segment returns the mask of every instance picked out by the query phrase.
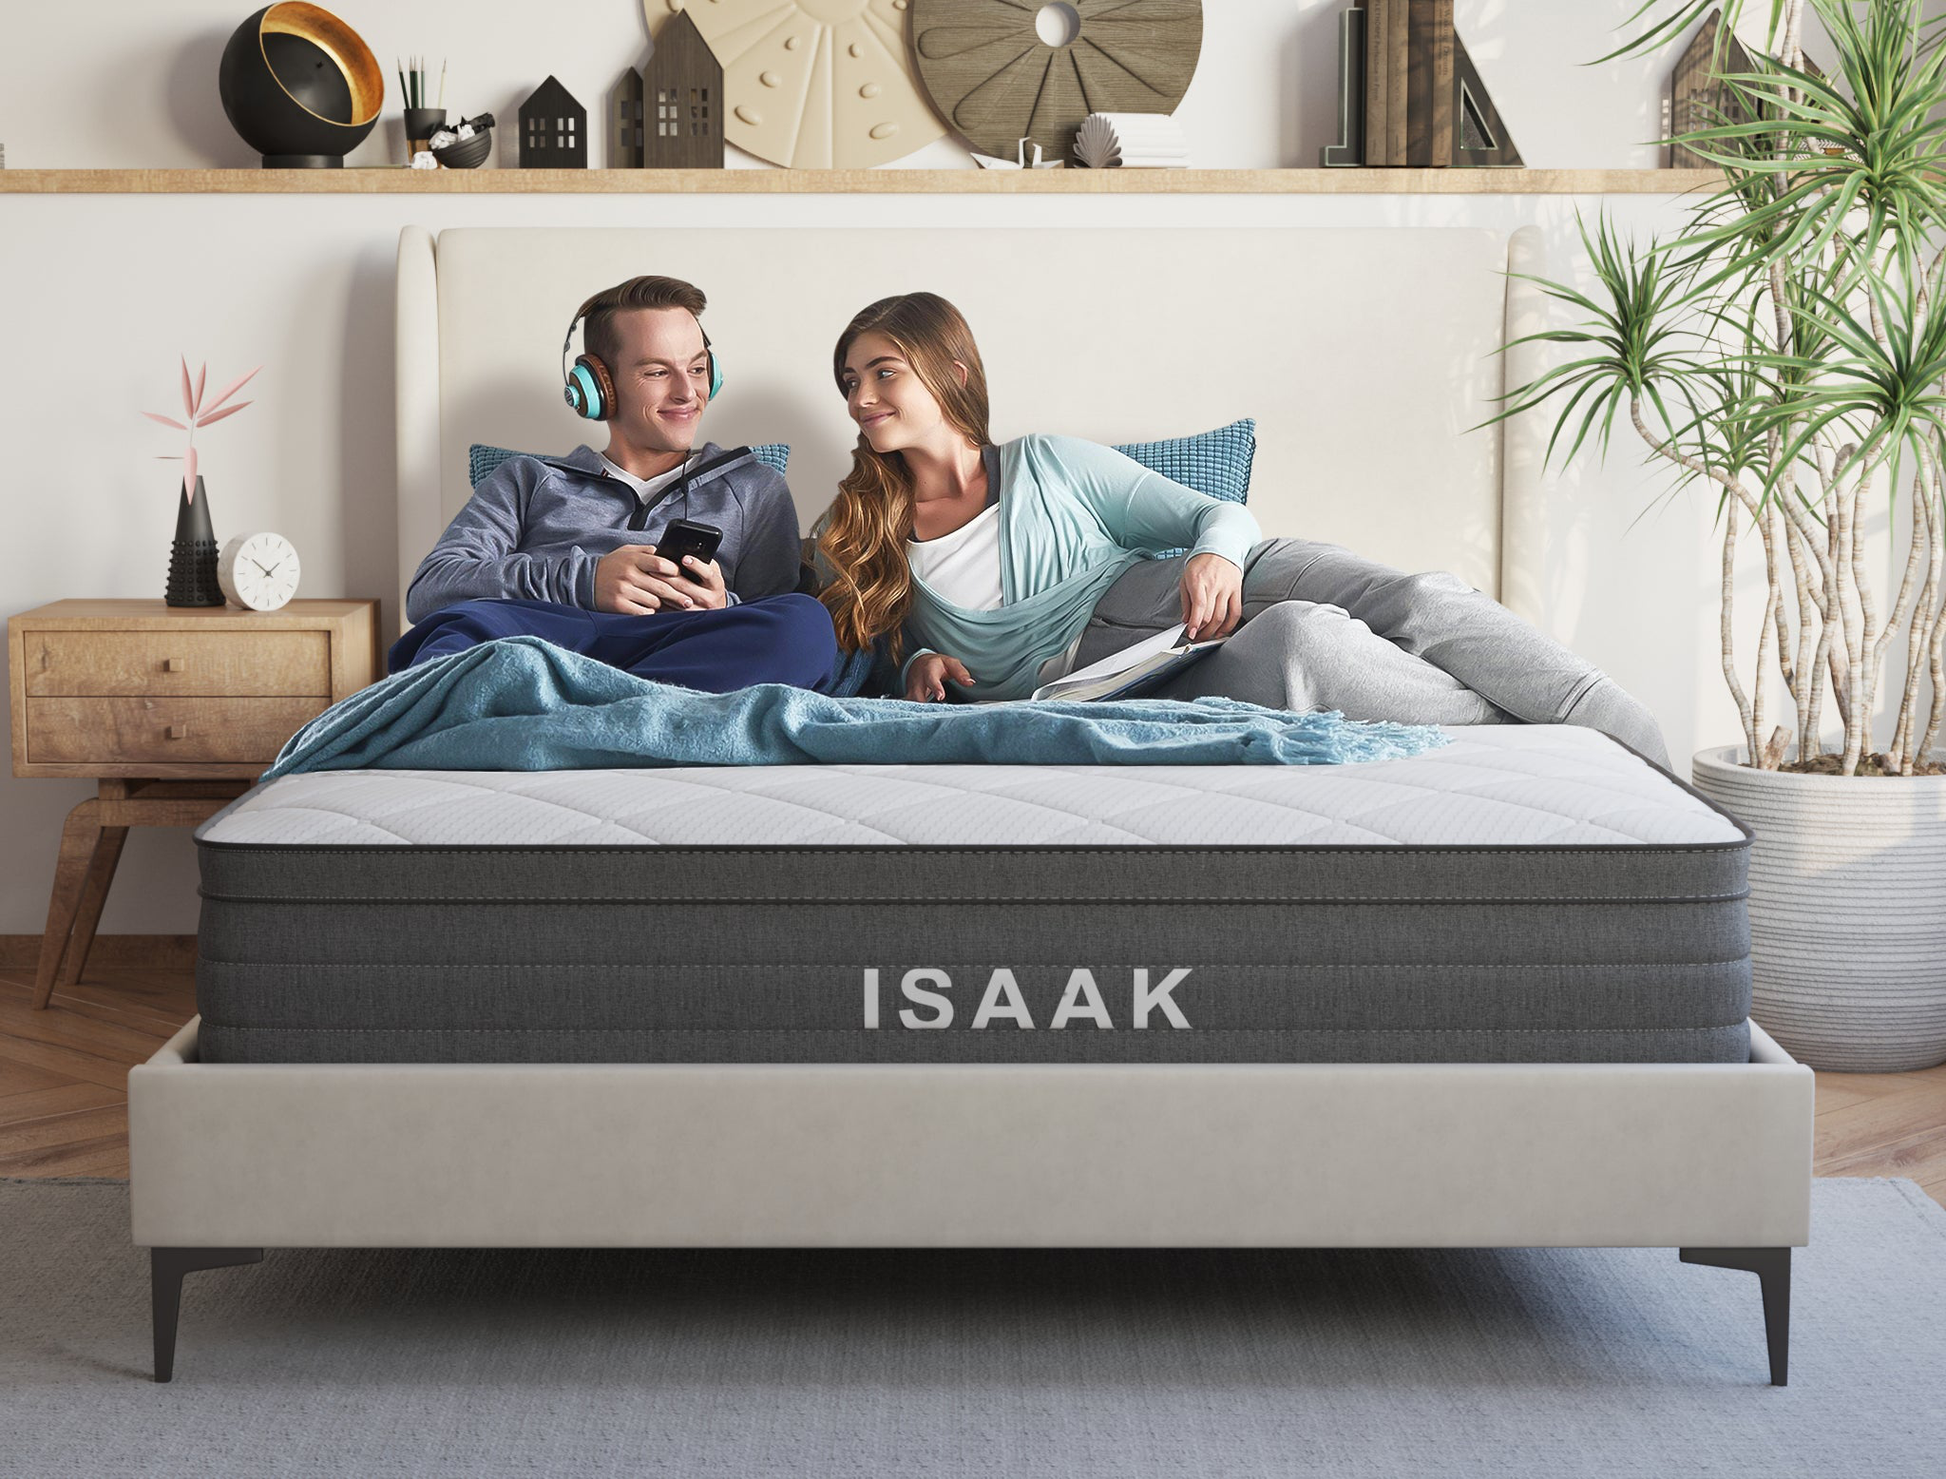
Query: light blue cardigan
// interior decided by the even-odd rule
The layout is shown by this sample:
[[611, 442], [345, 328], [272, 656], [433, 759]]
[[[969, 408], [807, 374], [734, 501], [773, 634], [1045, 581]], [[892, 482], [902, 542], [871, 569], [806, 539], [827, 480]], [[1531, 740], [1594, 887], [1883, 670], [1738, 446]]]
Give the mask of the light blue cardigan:
[[945, 601], [914, 573], [914, 599], [906, 620], [908, 662], [932, 651], [960, 659], [976, 681], [966, 695], [978, 700], [1025, 698], [1039, 685], [1038, 671], [1047, 660], [1065, 650], [1086, 624], [1097, 601], [1120, 575], [1148, 551], [1186, 547], [1190, 554], [1214, 553], [1241, 567], [1249, 549], [1262, 538], [1258, 523], [1244, 507], [1210, 497], [1165, 478], [1110, 447], [1075, 437], [1028, 435], [998, 446], [1002, 606], [992, 611], [971, 611]]

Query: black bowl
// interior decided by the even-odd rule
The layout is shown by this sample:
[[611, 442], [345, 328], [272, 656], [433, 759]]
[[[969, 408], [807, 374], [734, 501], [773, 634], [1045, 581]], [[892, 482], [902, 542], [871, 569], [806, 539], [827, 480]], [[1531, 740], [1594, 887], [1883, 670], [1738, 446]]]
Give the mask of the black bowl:
[[226, 45], [219, 68], [219, 92], [226, 115], [241, 137], [261, 154], [266, 168], [342, 167], [343, 156], [370, 134], [382, 111], [384, 91], [383, 71], [367, 46], [343, 21], [316, 5], [288, 0], [261, 8], [238, 27]]
[[489, 157], [492, 147], [492, 136], [489, 130], [478, 130], [471, 137], [430, 151], [442, 167], [456, 169], [468, 169], [478, 166]]

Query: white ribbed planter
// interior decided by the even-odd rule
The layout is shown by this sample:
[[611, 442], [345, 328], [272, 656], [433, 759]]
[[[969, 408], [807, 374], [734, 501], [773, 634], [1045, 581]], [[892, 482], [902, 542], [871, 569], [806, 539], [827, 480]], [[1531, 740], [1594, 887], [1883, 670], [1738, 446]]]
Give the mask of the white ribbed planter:
[[1946, 777], [1856, 778], [1771, 772], [1743, 767], [1740, 746], [1699, 751], [1692, 770], [1697, 789], [1743, 821], [1755, 835], [1749, 866], [1754, 1018], [1799, 1062], [1824, 1070], [1890, 1072], [1924, 1068], [1946, 1061]]

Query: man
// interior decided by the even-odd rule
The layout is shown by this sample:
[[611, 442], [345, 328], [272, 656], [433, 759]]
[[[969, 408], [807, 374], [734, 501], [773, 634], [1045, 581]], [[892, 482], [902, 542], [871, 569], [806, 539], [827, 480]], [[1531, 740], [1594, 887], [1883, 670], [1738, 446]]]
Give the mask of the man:
[[[570, 377], [583, 415], [608, 424], [606, 452], [583, 445], [564, 458], [512, 456], [483, 481], [418, 569], [407, 593], [406, 616], [414, 625], [390, 650], [393, 672], [499, 637], [527, 633], [658, 681], [718, 692], [767, 681], [819, 688], [835, 676], [839, 657], [829, 615], [817, 600], [797, 593], [800, 527], [786, 480], [747, 450], [695, 444], [696, 430], [719, 378], [699, 319], [707, 300], [695, 286], [672, 278], [643, 275], [593, 296], [580, 309], [585, 348]], [[675, 563], [656, 554], [663, 531], [679, 517], [723, 531], [714, 559]]]

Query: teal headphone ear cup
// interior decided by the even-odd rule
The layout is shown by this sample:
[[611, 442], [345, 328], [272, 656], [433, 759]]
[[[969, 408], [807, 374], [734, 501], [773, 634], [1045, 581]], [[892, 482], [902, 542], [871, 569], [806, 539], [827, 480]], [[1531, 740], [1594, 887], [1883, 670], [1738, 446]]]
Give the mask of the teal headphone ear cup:
[[586, 354], [578, 356], [569, 375], [566, 399], [586, 419], [604, 421], [612, 418], [617, 408], [613, 385], [605, 365], [596, 357]]
[[564, 391], [566, 403], [585, 419], [599, 421], [605, 419], [608, 408], [604, 405], [599, 382], [586, 364], [577, 361], [568, 374]]
[[712, 401], [720, 394], [724, 381], [719, 359], [712, 346], [709, 350], [710, 376], [709, 396]]

